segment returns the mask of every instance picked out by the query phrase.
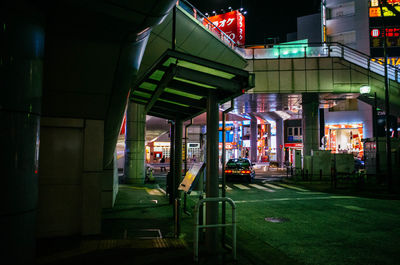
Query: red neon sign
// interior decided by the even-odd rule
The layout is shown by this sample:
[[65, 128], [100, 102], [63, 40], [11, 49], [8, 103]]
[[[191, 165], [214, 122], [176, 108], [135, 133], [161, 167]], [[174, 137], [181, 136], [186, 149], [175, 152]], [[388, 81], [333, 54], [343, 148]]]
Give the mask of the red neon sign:
[[371, 30], [371, 36], [374, 37], [374, 38], [383, 36], [383, 32], [385, 31], [386, 33], [386, 37], [400, 37], [400, 27], [393, 27], [389, 28], [385, 28], [387, 29], [381, 31], [381, 30], [376, 28], [372, 29]]
[[378, 29], [372, 29], [371, 32], [371, 36], [374, 37], [379, 37], [380, 35], [380, 30]]
[[[245, 45], [245, 19], [243, 15], [237, 10], [214, 16], [208, 18], [211, 22], [225, 33], [234, 41], [239, 45]], [[206, 27], [209, 21], [204, 20], [203, 23]]]

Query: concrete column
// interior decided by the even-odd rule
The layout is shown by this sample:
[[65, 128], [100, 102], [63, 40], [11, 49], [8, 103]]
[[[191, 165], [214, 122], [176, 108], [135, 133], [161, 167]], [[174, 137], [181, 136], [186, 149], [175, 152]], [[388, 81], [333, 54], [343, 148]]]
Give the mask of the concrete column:
[[145, 175], [145, 129], [146, 119], [145, 106], [137, 103], [129, 102], [127, 113], [126, 128], [126, 136], [125, 159], [125, 163], [124, 172], [126, 181], [131, 184], [136, 183], [144, 183]]
[[250, 152], [250, 158], [252, 162], [257, 162], [257, 151], [258, 149], [257, 144], [258, 136], [257, 131], [258, 127], [257, 125], [257, 121], [256, 117], [252, 116], [251, 118], [250, 129], [250, 143], [251, 147]]
[[[174, 159], [173, 192], [173, 196], [174, 200], [179, 199], [180, 201], [180, 193], [178, 190], [178, 188], [182, 178], [182, 148], [183, 124], [182, 120], [175, 120], [175, 126], [174, 149]], [[174, 209], [173, 215], [175, 222], [175, 236], [179, 236], [180, 232], [180, 202], [177, 207], [173, 207]]]
[[176, 119], [175, 124], [174, 151], [174, 183], [173, 190], [174, 198], [178, 198], [178, 187], [181, 181], [182, 175], [182, 139], [183, 133], [182, 135], [183, 125], [182, 120], [177, 120]]
[[[218, 146], [219, 142], [218, 138], [219, 122], [219, 114], [217, 98], [214, 91], [210, 91], [207, 101], [207, 137], [206, 148], [207, 152], [206, 159], [206, 197], [219, 197], [219, 185], [218, 181], [219, 161]], [[215, 253], [218, 247], [219, 240], [218, 239], [218, 230], [215, 228], [210, 228], [206, 230], [206, 245], [208, 252]], [[218, 223], [219, 204], [215, 202], [206, 204], [206, 225]]]
[[[284, 153], [283, 149], [284, 143], [284, 128], [283, 119], [277, 119], [276, 122], [276, 143], [277, 157], [277, 161], [279, 164], [279, 166], [283, 166], [284, 158]], [[282, 145], [282, 149], [281, 147]]]
[[175, 181], [174, 175], [175, 176], [174, 170], [175, 170], [174, 162], [175, 158], [175, 122], [173, 121], [169, 121], [170, 125], [170, 174], [167, 174], [167, 192], [169, 196], [169, 203], [173, 205], [175, 197], [174, 193]]
[[0, 222], [2, 229], [0, 255], [3, 262], [9, 261], [15, 264], [29, 264], [34, 263], [35, 247], [35, 222], [37, 210], [38, 176], [39, 141], [39, 129], [41, 110], [42, 88], [42, 61], [44, 50], [44, 30], [41, 25], [41, 19], [33, 7], [28, 6], [23, 2], [6, 1], [0, 9], [0, 118], [0, 146], [1, 190], [0, 195], [1, 207]]
[[303, 155], [311, 155], [311, 150], [319, 150], [319, 93], [302, 93], [302, 120], [303, 142]]

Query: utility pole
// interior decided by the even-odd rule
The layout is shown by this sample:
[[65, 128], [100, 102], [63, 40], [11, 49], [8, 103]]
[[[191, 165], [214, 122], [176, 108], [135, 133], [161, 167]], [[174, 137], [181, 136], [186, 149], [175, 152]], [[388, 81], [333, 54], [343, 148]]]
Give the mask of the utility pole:
[[384, 68], [385, 88], [385, 109], [386, 131], [386, 149], [387, 159], [387, 177], [388, 187], [391, 191], [392, 181], [392, 164], [390, 134], [390, 123], [389, 118], [390, 120], [389, 90], [388, 70], [387, 67], [387, 43], [386, 28], [384, 19], [384, 15], [382, 6], [383, 0], [379, 0], [379, 4], [381, 15], [383, 31], [384, 38], [383, 45]]

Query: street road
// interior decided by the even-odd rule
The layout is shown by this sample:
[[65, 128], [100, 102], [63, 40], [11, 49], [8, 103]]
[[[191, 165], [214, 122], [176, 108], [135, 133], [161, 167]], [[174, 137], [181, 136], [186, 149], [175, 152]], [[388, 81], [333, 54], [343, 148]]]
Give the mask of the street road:
[[[399, 221], [400, 213], [400, 202], [396, 200], [382, 200], [317, 192], [312, 191], [293, 185], [276, 182], [277, 178], [268, 178], [259, 176], [251, 185], [245, 182], [228, 182], [226, 191], [226, 195], [234, 200], [237, 206], [238, 238], [238, 243], [243, 250], [251, 252], [254, 259], [262, 260], [268, 256], [269, 264], [291, 264], [299, 262], [305, 264], [397, 264], [400, 257], [399, 251], [400, 227]], [[227, 221], [231, 219], [229, 206], [227, 206]], [[228, 230], [227, 235], [231, 234]]]

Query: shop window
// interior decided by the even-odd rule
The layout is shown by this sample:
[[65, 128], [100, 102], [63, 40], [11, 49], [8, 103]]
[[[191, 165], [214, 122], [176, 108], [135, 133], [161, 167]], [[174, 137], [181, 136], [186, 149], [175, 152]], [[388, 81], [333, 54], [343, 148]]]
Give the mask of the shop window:
[[288, 136], [301, 136], [302, 134], [302, 128], [300, 127], [288, 127]]

